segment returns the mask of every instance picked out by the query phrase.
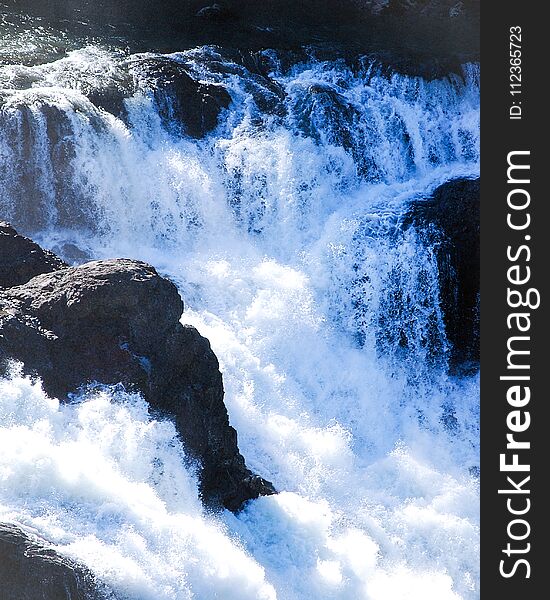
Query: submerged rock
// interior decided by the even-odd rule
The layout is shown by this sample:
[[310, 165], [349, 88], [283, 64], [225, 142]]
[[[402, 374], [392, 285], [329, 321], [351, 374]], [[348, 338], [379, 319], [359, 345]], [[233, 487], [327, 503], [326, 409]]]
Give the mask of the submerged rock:
[[451, 345], [450, 368], [462, 371], [469, 371], [479, 366], [479, 302], [480, 280], [480, 208], [479, 204], [480, 184], [479, 179], [455, 179], [438, 187], [430, 198], [412, 203], [406, 223], [415, 225], [421, 232], [427, 243], [434, 245], [438, 262], [439, 274], [440, 301], [443, 313], [447, 337]]
[[188, 454], [202, 464], [200, 479], [202, 497], [208, 505], [237, 510], [249, 499], [274, 492], [273, 486], [248, 470], [237, 446], [237, 433], [229, 424], [227, 411], [223, 402], [224, 390], [218, 362], [208, 342], [194, 327], [182, 325], [179, 320], [183, 310], [183, 303], [174, 284], [158, 274], [152, 266], [139, 261], [119, 259], [90, 262], [77, 267], [69, 267], [35, 277], [23, 285], [4, 290], [0, 295], [0, 362], [15, 359], [24, 363], [26, 371], [40, 376], [46, 393], [64, 400], [83, 386], [97, 382], [103, 384], [121, 383], [129, 389], [141, 392], [153, 408], [173, 418]]
[[25, 532], [18, 525], [0, 523], [0, 598], [8, 600], [115, 600], [113, 593], [104, 585], [99, 582], [86, 567], [60, 555], [44, 541]]
[[27, 282], [36, 275], [52, 272], [67, 265], [51, 252], [44, 250], [31, 240], [19, 234], [9, 224], [0, 221], [0, 288], [5, 288], [23, 284]]

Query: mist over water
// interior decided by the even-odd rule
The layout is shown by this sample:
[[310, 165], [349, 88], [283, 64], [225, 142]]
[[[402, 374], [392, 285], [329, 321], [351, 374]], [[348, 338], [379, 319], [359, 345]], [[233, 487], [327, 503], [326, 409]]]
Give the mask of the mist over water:
[[[366, 58], [352, 68], [342, 61], [304, 60], [287, 67], [278, 52], [265, 51], [259, 69], [217, 48], [207, 47], [165, 56], [127, 53], [95, 44], [28, 66], [5, 61], [0, 68], [0, 212], [21, 231], [72, 261], [119, 256], [148, 260], [178, 285], [186, 306], [182, 321], [195, 325], [219, 357], [230, 421], [239, 434], [239, 447], [251, 469], [272, 482], [281, 493], [250, 502], [240, 514], [206, 515], [199, 502], [196, 479], [172, 424], [150, 416], [145, 401], [118, 388], [93, 390], [62, 406], [17, 372], [0, 382], [0, 520], [16, 521], [52, 541], [60, 552], [83, 561], [123, 599], [304, 599], [441, 600], [478, 597], [478, 378], [448, 376], [448, 346], [439, 299], [438, 267], [434, 250], [403, 222], [411, 199], [423, 199], [447, 179], [479, 175], [479, 79], [477, 65], [465, 65], [463, 75], [430, 81], [391, 73]], [[169, 117], [182, 108], [151, 76], [150, 63], [165, 60], [195, 80], [225, 89], [232, 99], [215, 128], [202, 139], [193, 139]]]

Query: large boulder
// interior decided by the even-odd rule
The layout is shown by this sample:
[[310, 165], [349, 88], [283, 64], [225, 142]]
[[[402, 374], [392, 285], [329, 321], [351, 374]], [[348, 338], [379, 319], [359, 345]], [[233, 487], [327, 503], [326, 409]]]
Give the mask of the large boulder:
[[443, 313], [447, 337], [451, 346], [450, 362], [452, 370], [467, 371], [479, 368], [479, 303], [480, 281], [480, 207], [479, 203], [480, 187], [480, 179], [456, 179], [445, 183], [436, 189], [431, 197], [413, 202], [406, 220], [406, 224], [414, 224], [426, 242], [435, 248], [439, 271], [440, 302]]
[[27, 372], [39, 375], [48, 394], [63, 399], [87, 384], [122, 384], [128, 388], [141, 392], [153, 408], [173, 418], [189, 456], [201, 462], [200, 482], [203, 499], [210, 506], [222, 506], [237, 511], [246, 500], [274, 492], [272, 485], [249, 471], [238, 449], [236, 431], [229, 425], [228, 416], [223, 400], [224, 390], [218, 362], [208, 342], [194, 327], [182, 325], [179, 320], [183, 310], [183, 303], [174, 284], [159, 275], [152, 266], [139, 261], [119, 259], [92, 262], [40, 275], [23, 285], [7, 289], [0, 293], [0, 363], [15, 359], [23, 363]]
[[138, 92], [144, 93], [154, 102], [163, 125], [166, 129], [179, 135], [184, 134], [199, 140], [217, 127], [222, 111], [228, 108], [231, 102], [231, 96], [223, 86], [207, 82], [198, 78], [184, 61], [173, 55], [143, 53], [121, 60], [120, 67], [116, 72], [116, 77], [96, 78], [87, 82], [80, 89], [94, 105], [128, 122], [128, 113], [125, 101]]
[[106, 586], [97, 581], [86, 567], [60, 555], [44, 541], [27, 533], [15, 524], [0, 523], [0, 598], [8, 600], [114, 600], [115, 596]]
[[195, 138], [201, 138], [211, 131], [217, 126], [220, 113], [230, 105], [231, 97], [224, 87], [196, 80], [188, 72], [185, 65], [170, 56], [156, 56], [151, 58], [143, 57], [138, 58], [132, 66], [132, 72], [138, 83], [138, 87], [152, 95], [163, 123], [169, 129], [175, 129], [176, 133], [184, 133]]
[[7, 223], [0, 221], [0, 288], [16, 286], [27, 282], [36, 275], [52, 272], [67, 265], [52, 253], [43, 249], [31, 240], [18, 234], [15, 229]]

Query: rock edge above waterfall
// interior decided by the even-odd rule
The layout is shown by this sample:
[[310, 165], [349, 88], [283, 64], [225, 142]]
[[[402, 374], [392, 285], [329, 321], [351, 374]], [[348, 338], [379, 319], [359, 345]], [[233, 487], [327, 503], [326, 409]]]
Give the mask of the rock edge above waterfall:
[[200, 492], [206, 505], [238, 511], [247, 500], [275, 492], [272, 485], [248, 469], [237, 445], [237, 433], [229, 424], [218, 361], [208, 342], [194, 327], [182, 325], [179, 320], [183, 311], [183, 303], [174, 284], [159, 275], [153, 267], [140, 261], [121, 259], [88, 262], [78, 267], [67, 267], [50, 253], [38, 253], [36, 245], [5, 225], [0, 240], [0, 255], [6, 264], [12, 255], [14, 273], [24, 256], [19, 253], [9, 255], [7, 250], [16, 238], [37, 256], [32, 272], [35, 276], [17, 286], [0, 289], [0, 362], [5, 370], [12, 359], [22, 362], [26, 373], [40, 376], [45, 392], [63, 401], [88, 384], [123, 384], [127, 389], [140, 392], [154, 410], [174, 420], [188, 456], [200, 462]]

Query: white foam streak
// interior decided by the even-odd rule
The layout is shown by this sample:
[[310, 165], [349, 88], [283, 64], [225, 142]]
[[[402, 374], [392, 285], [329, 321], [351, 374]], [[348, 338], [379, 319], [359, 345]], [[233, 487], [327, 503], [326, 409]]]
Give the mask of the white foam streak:
[[145, 402], [138, 397], [123, 393], [96, 392], [78, 404], [60, 407], [58, 402], [46, 397], [37, 384], [15, 375], [10, 381], [0, 381], [1, 440], [0, 463], [0, 519], [14, 519], [49, 539], [60, 552], [83, 561], [124, 597], [144, 599], [207, 597], [275, 599], [274, 590], [265, 582], [262, 568], [253, 562], [227, 535], [220, 526], [202, 514], [192, 471], [185, 469], [184, 454], [172, 423], [150, 420]]

